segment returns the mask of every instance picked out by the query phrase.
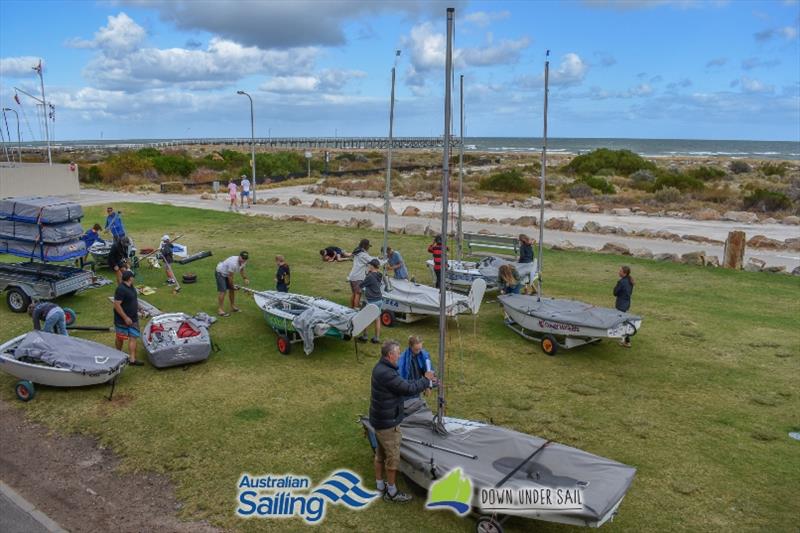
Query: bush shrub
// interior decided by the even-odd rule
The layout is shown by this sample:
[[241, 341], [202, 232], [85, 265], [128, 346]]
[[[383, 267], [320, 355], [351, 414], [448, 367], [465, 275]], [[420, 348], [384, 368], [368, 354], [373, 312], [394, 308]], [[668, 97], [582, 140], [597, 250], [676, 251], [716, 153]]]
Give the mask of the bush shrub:
[[611, 184], [604, 178], [596, 176], [588, 176], [581, 178], [577, 181], [584, 182], [592, 188], [604, 194], [614, 194], [616, 191], [613, 185]]
[[525, 193], [530, 193], [534, 191], [533, 181], [523, 177], [521, 172], [517, 169], [513, 169], [490, 175], [481, 179], [479, 185], [479, 189], [500, 192]]
[[715, 167], [705, 166], [700, 166], [689, 169], [685, 173], [686, 175], [692, 178], [703, 181], [709, 181], [723, 178], [726, 174], [725, 171]]
[[143, 148], [136, 151], [136, 154], [142, 157], [149, 158], [160, 156], [161, 152], [157, 149], [150, 147], [146, 147], [148, 148]]
[[750, 172], [752, 170], [750, 166], [747, 162], [739, 160], [734, 160], [730, 162], [728, 167], [731, 172], [735, 174], [740, 174]]
[[101, 172], [104, 180], [109, 181], [117, 180], [125, 175], [133, 175], [150, 176], [154, 168], [152, 162], [148, 159], [139, 155], [134, 152], [129, 151], [111, 155], [102, 165]]
[[766, 163], [760, 166], [760, 171], [766, 176], [784, 176], [789, 167], [785, 161], [780, 163]]
[[671, 187], [681, 191], [699, 191], [704, 189], [705, 187], [704, 183], [698, 179], [694, 177], [679, 173], [667, 172], [663, 172], [657, 178], [653, 186], [653, 190], [657, 191], [666, 188]]
[[788, 196], [783, 193], [764, 189], [756, 189], [752, 194], [744, 198], [743, 203], [745, 209], [756, 209], [764, 212], [771, 211], [778, 211], [792, 208], [792, 203]]
[[664, 188], [657, 190], [654, 196], [656, 200], [661, 203], [675, 203], [681, 200], [682, 194], [679, 189], [674, 187], [669, 186]]
[[100, 166], [96, 165], [88, 166], [87, 174], [86, 178], [88, 182], [93, 183], [101, 182], [103, 179], [103, 174]]
[[596, 174], [600, 171], [605, 169], [614, 173], [627, 176], [639, 170], [650, 170], [655, 171], [656, 167], [652, 162], [647, 161], [638, 155], [628, 150], [613, 150], [602, 148], [573, 158], [564, 168], [567, 171], [581, 175]]
[[158, 155], [151, 158], [153, 166], [162, 176], [172, 176], [179, 175], [183, 177], [187, 177], [196, 169], [196, 164], [186, 156], [182, 155], [174, 155], [167, 154], [163, 155]]
[[594, 196], [594, 189], [584, 182], [577, 182], [567, 187], [567, 192], [571, 198], [576, 199], [589, 197]]

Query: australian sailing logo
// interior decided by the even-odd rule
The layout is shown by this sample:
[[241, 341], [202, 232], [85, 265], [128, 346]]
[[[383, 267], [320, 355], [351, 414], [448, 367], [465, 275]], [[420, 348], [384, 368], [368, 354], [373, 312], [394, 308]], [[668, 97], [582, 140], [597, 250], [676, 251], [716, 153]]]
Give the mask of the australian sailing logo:
[[324, 482], [313, 488], [309, 476], [296, 476], [292, 474], [255, 476], [245, 473], [240, 477], [237, 486], [238, 495], [237, 500], [236, 515], [243, 518], [283, 518], [300, 517], [308, 524], [318, 524], [325, 518], [326, 504], [341, 505], [354, 510], [360, 510], [366, 507], [379, 495], [362, 487], [360, 477], [352, 471], [342, 469], [332, 474]]
[[464, 516], [470, 511], [473, 491], [471, 479], [463, 474], [461, 468], [455, 468], [449, 472], [446, 476], [431, 484], [427, 501], [426, 508], [431, 509], [443, 508], [451, 510], [460, 516]]

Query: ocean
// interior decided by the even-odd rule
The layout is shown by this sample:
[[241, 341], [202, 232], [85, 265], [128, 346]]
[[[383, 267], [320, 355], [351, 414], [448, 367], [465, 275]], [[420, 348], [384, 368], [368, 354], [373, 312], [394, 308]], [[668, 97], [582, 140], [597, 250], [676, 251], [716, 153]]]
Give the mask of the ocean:
[[[562, 153], [581, 154], [598, 148], [627, 149], [644, 156], [715, 156], [737, 158], [800, 160], [800, 142], [792, 141], [695, 140], [685, 139], [638, 139], [616, 138], [549, 138], [548, 143], [548, 151], [552, 153]], [[523, 152], [540, 152], [542, 145], [542, 138], [496, 137], [467, 137], [464, 142], [466, 151]], [[138, 148], [157, 143], [181, 143], [200, 144], [213, 139], [194, 138], [190, 139], [67, 140], [59, 140], [52, 143], [53, 147], [58, 149], [107, 146]], [[42, 142], [22, 142], [24, 147], [42, 147]], [[249, 139], [238, 139], [239, 142], [248, 143]], [[273, 137], [272, 142], [285, 140]], [[267, 139], [256, 139], [257, 142], [263, 142]], [[6, 145], [13, 148], [14, 143]]]

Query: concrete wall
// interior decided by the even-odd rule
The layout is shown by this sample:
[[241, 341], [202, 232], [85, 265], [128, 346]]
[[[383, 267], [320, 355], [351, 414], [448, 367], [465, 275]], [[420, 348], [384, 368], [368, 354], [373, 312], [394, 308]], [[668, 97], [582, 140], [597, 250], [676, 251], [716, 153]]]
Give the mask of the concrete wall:
[[19, 196], [64, 196], [78, 198], [80, 191], [77, 164], [72, 171], [69, 164], [57, 164], [49, 165], [45, 163], [12, 163], [2, 162], [0, 166], [0, 198]]

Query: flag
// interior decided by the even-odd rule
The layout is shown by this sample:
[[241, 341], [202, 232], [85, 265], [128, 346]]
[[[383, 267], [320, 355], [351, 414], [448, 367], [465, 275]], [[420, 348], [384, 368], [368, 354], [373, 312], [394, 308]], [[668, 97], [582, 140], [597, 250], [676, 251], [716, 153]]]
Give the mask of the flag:
[[18, 95], [19, 94], [15, 93], [14, 98], [17, 104], [21, 106], [22, 105]]
[[38, 65], [31, 68], [33, 68], [37, 73], [41, 74], [42, 70], [42, 62], [40, 58]]

